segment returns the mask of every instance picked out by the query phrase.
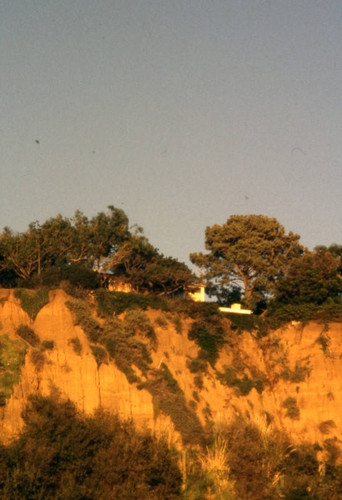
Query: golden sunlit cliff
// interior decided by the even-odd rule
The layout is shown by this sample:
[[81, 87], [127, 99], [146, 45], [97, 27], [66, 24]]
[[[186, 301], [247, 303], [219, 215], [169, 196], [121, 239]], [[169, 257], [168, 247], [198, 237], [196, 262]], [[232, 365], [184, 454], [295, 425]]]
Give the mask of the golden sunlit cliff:
[[[183, 420], [191, 419], [204, 429], [230, 421], [237, 415], [241, 416], [266, 430], [271, 427], [286, 431], [294, 443], [305, 441], [322, 445], [326, 439], [332, 439], [338, 446], [342, 438], [342, 323], [332, 323], [327, 326], [316, 323], [289, 325], [260, 339], [253, 333], [241, 332], [232, 328], [229, 320], [222, 317], [222, 323], [229, 341], [223, 343], [216, 364], [204, 363], [199, 354], [199, 345], [187, 337], [194, 320], [182, 313], [180, 317], [182, 328], [177, 328], [171, 313], [149, 309], [145, 312], [155, 332], [153, 344], [140, 335], [140, 341], [146, 343], [151, 359], [147, 372], [134, 366], [138, 381], [129, 382], [125, 374], [109, 356], [100, 363], [96, 359], [88, 337], [75, 319], [75, 314], [65, 303], [71, 298], [62, 290], [49, 291], [49, 301], [33, 320], [23, 309], [13, 290], [1, 289], [0, 294], [0, 335], [2, 359], [1, 383], [5, 389], [0, 412], [1, 438], [5, 441], [16, 435], [22, 427], [21, 413], [29, 395], [38, 391], [45, 395], [56, 389], [64, 396], [74, 401], [80, 410], [90, 413], [101, 406], [125, 419], [132, 418], [138, 427], [148, 427], [159, 433], [168, 433], [182, 445], [182, 423], [167, 407], [157, 383], [163, 376], [175, 399], [170, 402], [184, 411]], [[18, 335], [18, 328], [27, 325], [39, 338], [39, 348]], [[16, 380], [14, 373], [13, 349], [22, 349], [26, 349]], [[96, 314], [96, 307], [89, 302], [93, 316], [100, 325], [105, 321]], [[78, 349], [73, 339], [79, 339]], [[9, 353], [6, 358], [6, 345]]]

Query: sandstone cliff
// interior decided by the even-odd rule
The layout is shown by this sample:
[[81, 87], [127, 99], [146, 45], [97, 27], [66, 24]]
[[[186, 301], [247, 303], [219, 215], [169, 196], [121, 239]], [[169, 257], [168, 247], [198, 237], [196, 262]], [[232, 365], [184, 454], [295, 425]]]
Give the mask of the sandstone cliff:
[[[327, 439], [333, 439], [336, 444], [341, 443], [342, 415], [341, 401], [342, 389], [342, 324], [330, 324], [327, 328], [320, 324], [290, 325], [259, 340], [253, 333], [230, 331], [230, 340], [221, 350], [215, 369], [208, 365], [205, 373], [197, 373], [189, 369], [191, 359], [197, 359], [199, 346], [187, 337], [192, 322], [191, 318], [182, 317], [183, 330], [178, 334], [173, 323], [167, 316], [160, 322], [161, 311], [148, 310], [147, 314], [155, 329], [157, 340], [155, 349], [151, 353], [151, 369], [158, 369], [165, 364], [185, 396], [186, 403], [196, 414], [203, 426], [230, 421], [237, 413], [267, 430], [269, 425], [287, 431], [294, 442], [307, 441], [321, 444]], [[20, 431], [22, 424], [21, 413], [29, 395], [37, 391], [47, 394], [53, 389], [74, 401], [81, 410], [91, 414], [99, 405], [126, 418], [132, 418], [138, 426], [146, 426], [158, 432], [168, 432], [175, 435], [171, 418], [162, 411], [156, 412], [151, 391], [128, 382], [125, 374], [111, 360], [98, 366], [87, 337], [80, 326], [76, 326], [73, 314], [65, 304], [69, 297], [63, 290], [49, 292], [49, 303], [42, 308], [34, 320], [22, 309], [12, 290], [0, 290], [0, 337], [18, 341], [17, 327], [27, 324], [39, 337], [41, 341], [53, 341], [53, 348], [44, 350], [44, 362], [38, 367], [30, 354], [34, 347], [27, 345], [25, 360], [20, 369], [20, 380], [11, 386], [11, 395], [0, 410], [1, 440], [8, 440]], [[238, 390], [236, 384], [229, 384], [229, 376], [233, 372], [239, 375], [238, 380], [245, 381], [259, 379], [263, 384], [244, 391]], [[77, 337], [83, 348], [78, 354], [70, 341]]]

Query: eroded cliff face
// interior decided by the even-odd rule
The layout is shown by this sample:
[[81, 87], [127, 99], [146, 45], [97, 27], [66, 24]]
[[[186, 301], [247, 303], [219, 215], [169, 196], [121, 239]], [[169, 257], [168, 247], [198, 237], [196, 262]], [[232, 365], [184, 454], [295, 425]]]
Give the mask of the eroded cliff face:
[[[191, 373], [189, 369], [189, 360], [198, 357], [198, 346], [187, 336], [192, 320], [183, 317], [183, 333], [176, 333], [172, 322], [159, 326], [160, 311], [150, 310], [148, 315], [154, 326], [157, 336], [157, 348], [152, 353], [152, 366], [157, 369], [165, 363], [185, 395], [186, 402], [195, 410], [203, 425], [210, 420], [218, 425], [222, 422], [228, 422], [237, 415], [241, 415], [267, 430], [268, 425], [285, 430], [295, 442], [307, 441], [321, 444], [328, 438], [334, 439], [337, 445], [341, 442], [342, 416], [342, 324], [330, 324], [327, 331], [322, 325], [311, 323], [303, 328], [299, 325], [291, 325], [260, 340], [252, 334], [246, 332], [240, 335], [231, 330], [229, 344], [224, 346], [214, 369], [209, 366], [206, 374], [201, 374]], [[54, 349], [44, 351], [45, 361], [40, 370], [32, 361], [29, 346], [21, 372], [20, 381], [14, 385], [10, 399], [0, 410], [0, 425], [1, 439], [6, 441], [17, 434], [22, 426], [21, 413], [30, 394], [39, 391], [44, 394], [57, 389], [62, 395], [71, 399], [83, 412], [90, 413], [101, 406], [125, 419], [132, 418], [138, 427], [148, 427], [157, 432], [173, 432], [172, 420], [161, 412], [156, 415], [151, 394], [145, 389], [138, 389], [137, 384], [130, 384], [125, 376], [112, 361], [98, 367], [87, 338], [80, 326], [75, 326], [73, 315], [65, 304], [68, 297], [62, 290], [50, 291], [50, 302], [41, 309], [34, 322], [23, 310], [11, 290], [0, 290], [0, 335], [6, 335], [12, 339], [19, 339], [16, 330], [19, 325], [25, 324], [31, 327], [43, 341], [54, 341]], [[217, 372], [224, 373], [226, 366], [253, 379], [258, 378], [264, 382], [258, 393], [255, 387], [244, 395], [234, 387], [226, 386], [218, 379]], [[82, 345], [82, 351], [77, 355], [70, 340], [77, 337]]]

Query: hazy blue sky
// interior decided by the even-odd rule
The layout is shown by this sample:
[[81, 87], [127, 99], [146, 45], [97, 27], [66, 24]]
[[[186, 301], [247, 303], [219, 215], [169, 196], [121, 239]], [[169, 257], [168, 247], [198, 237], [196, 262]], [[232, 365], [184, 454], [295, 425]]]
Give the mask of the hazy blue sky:
[[77, 208], [91, 217], [111, 204], [125, 210], [131, 222], [141, 225], [152, 243], [164, 253], [187, 261], [189, 252], [203, 250], [205, 226], [225, 222], [230, 215], [255, 213], [276, 217], [286, 228], [300, 234], [303, 243], [311, 248], [318, 244], [342, 243], [342, 0], [2, 0], [0, 5], [1, 87], [1, 141], [0, 228], [6, 225], [17, 231], [25, 230], [29, 222], [58, 215], [72, 216]]

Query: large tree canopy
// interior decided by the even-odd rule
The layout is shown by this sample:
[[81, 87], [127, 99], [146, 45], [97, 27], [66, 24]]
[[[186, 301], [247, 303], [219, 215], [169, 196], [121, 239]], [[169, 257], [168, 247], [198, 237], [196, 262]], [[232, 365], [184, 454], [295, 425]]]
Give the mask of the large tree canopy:
[[299, 242], [299, 235], [291, 233], [286, 234], [284, 228], [276, 219], [261, 215], [233, 215], [222, 225], [214, 225], [205, 229], [205, 246], [209, 253], [193, 253], [189, 256], [192, 262], [204, 270], [208, 285], [208, 291], [210, 295], [216, 295], [220, 302], [228, 301], [231, 293], [240, 295], [246, 305], [253, 307], [274, 292], [276, 283], [294, 257], [300, 255], [303, 249]]
[[135, 290], [142, 292], [146, 291], [163, 295], [166, 294], [173, 294], [184, 290], [195, 281], [195, 277], [188, 267], [184, 264], [171, 257], [166, 257], [159, 253], [157, 249], [150, 244], [145, 237], [136, 234], [132, 236], [130, 240], [121, 245], [117, 252], [108, 260], [107, 269], [111, 271], [114, 275], [130, 283]]
[[318, 247], [312, 252], [306, 252], [301, 256], [293, 260], [290, 265], [285, 277], [280, 280], [277, 286], [276, 299], [279, 303], [290, 304], [310, 303], [320, 305], [329, 299], [336, 299], [342, 295], [342, 277], [339, 272], [341, 261], [324, 247]]
[[6, 227], [0, 235], [0, 283], [13, 287], [23, 279], [25, 285], [40, 284], [57, 285], [61, 280], [78, 281], [85, 283], [94, 283], [93, 270], [105, 269], [132, 285], [135, 290], [152, 292], [160, 294], [169, 294], [184, 290], [188, 285], [194, 282], [195, 277], [186, 265], [172, 258], [166, 258], [143, 236], [141, 227], [132, 232], [129, 226], [129, 220], [123, 210], [110, 206], [107, 212], [101, 212], [89, 220], [80, 210], [70, 219], [59, 215], [48, 219], [41, 225], [37, 222], [31, 223], [24, 233], [15, 233]]
[[70, 219], [59, 215], [46, 221], [41, 225], [37, 222], [31, 223], [27, 231], [20, 233], [15, 233], [8, 228], [4, 229], [0, 236], [0, 269], [14, 272], [19, 278], [27, 280], [35, 274], [40, 275], [42, 270], [52, 266], [63, 266], [77, 263], [92, 269], [95, 262], [107, 257], [116, 252], [121, 244], [129, 239], [131, 235], [126, 214], [121, 210], [109, 205], [107, 213], [101, 212], [90, 220], [79, 211]]

